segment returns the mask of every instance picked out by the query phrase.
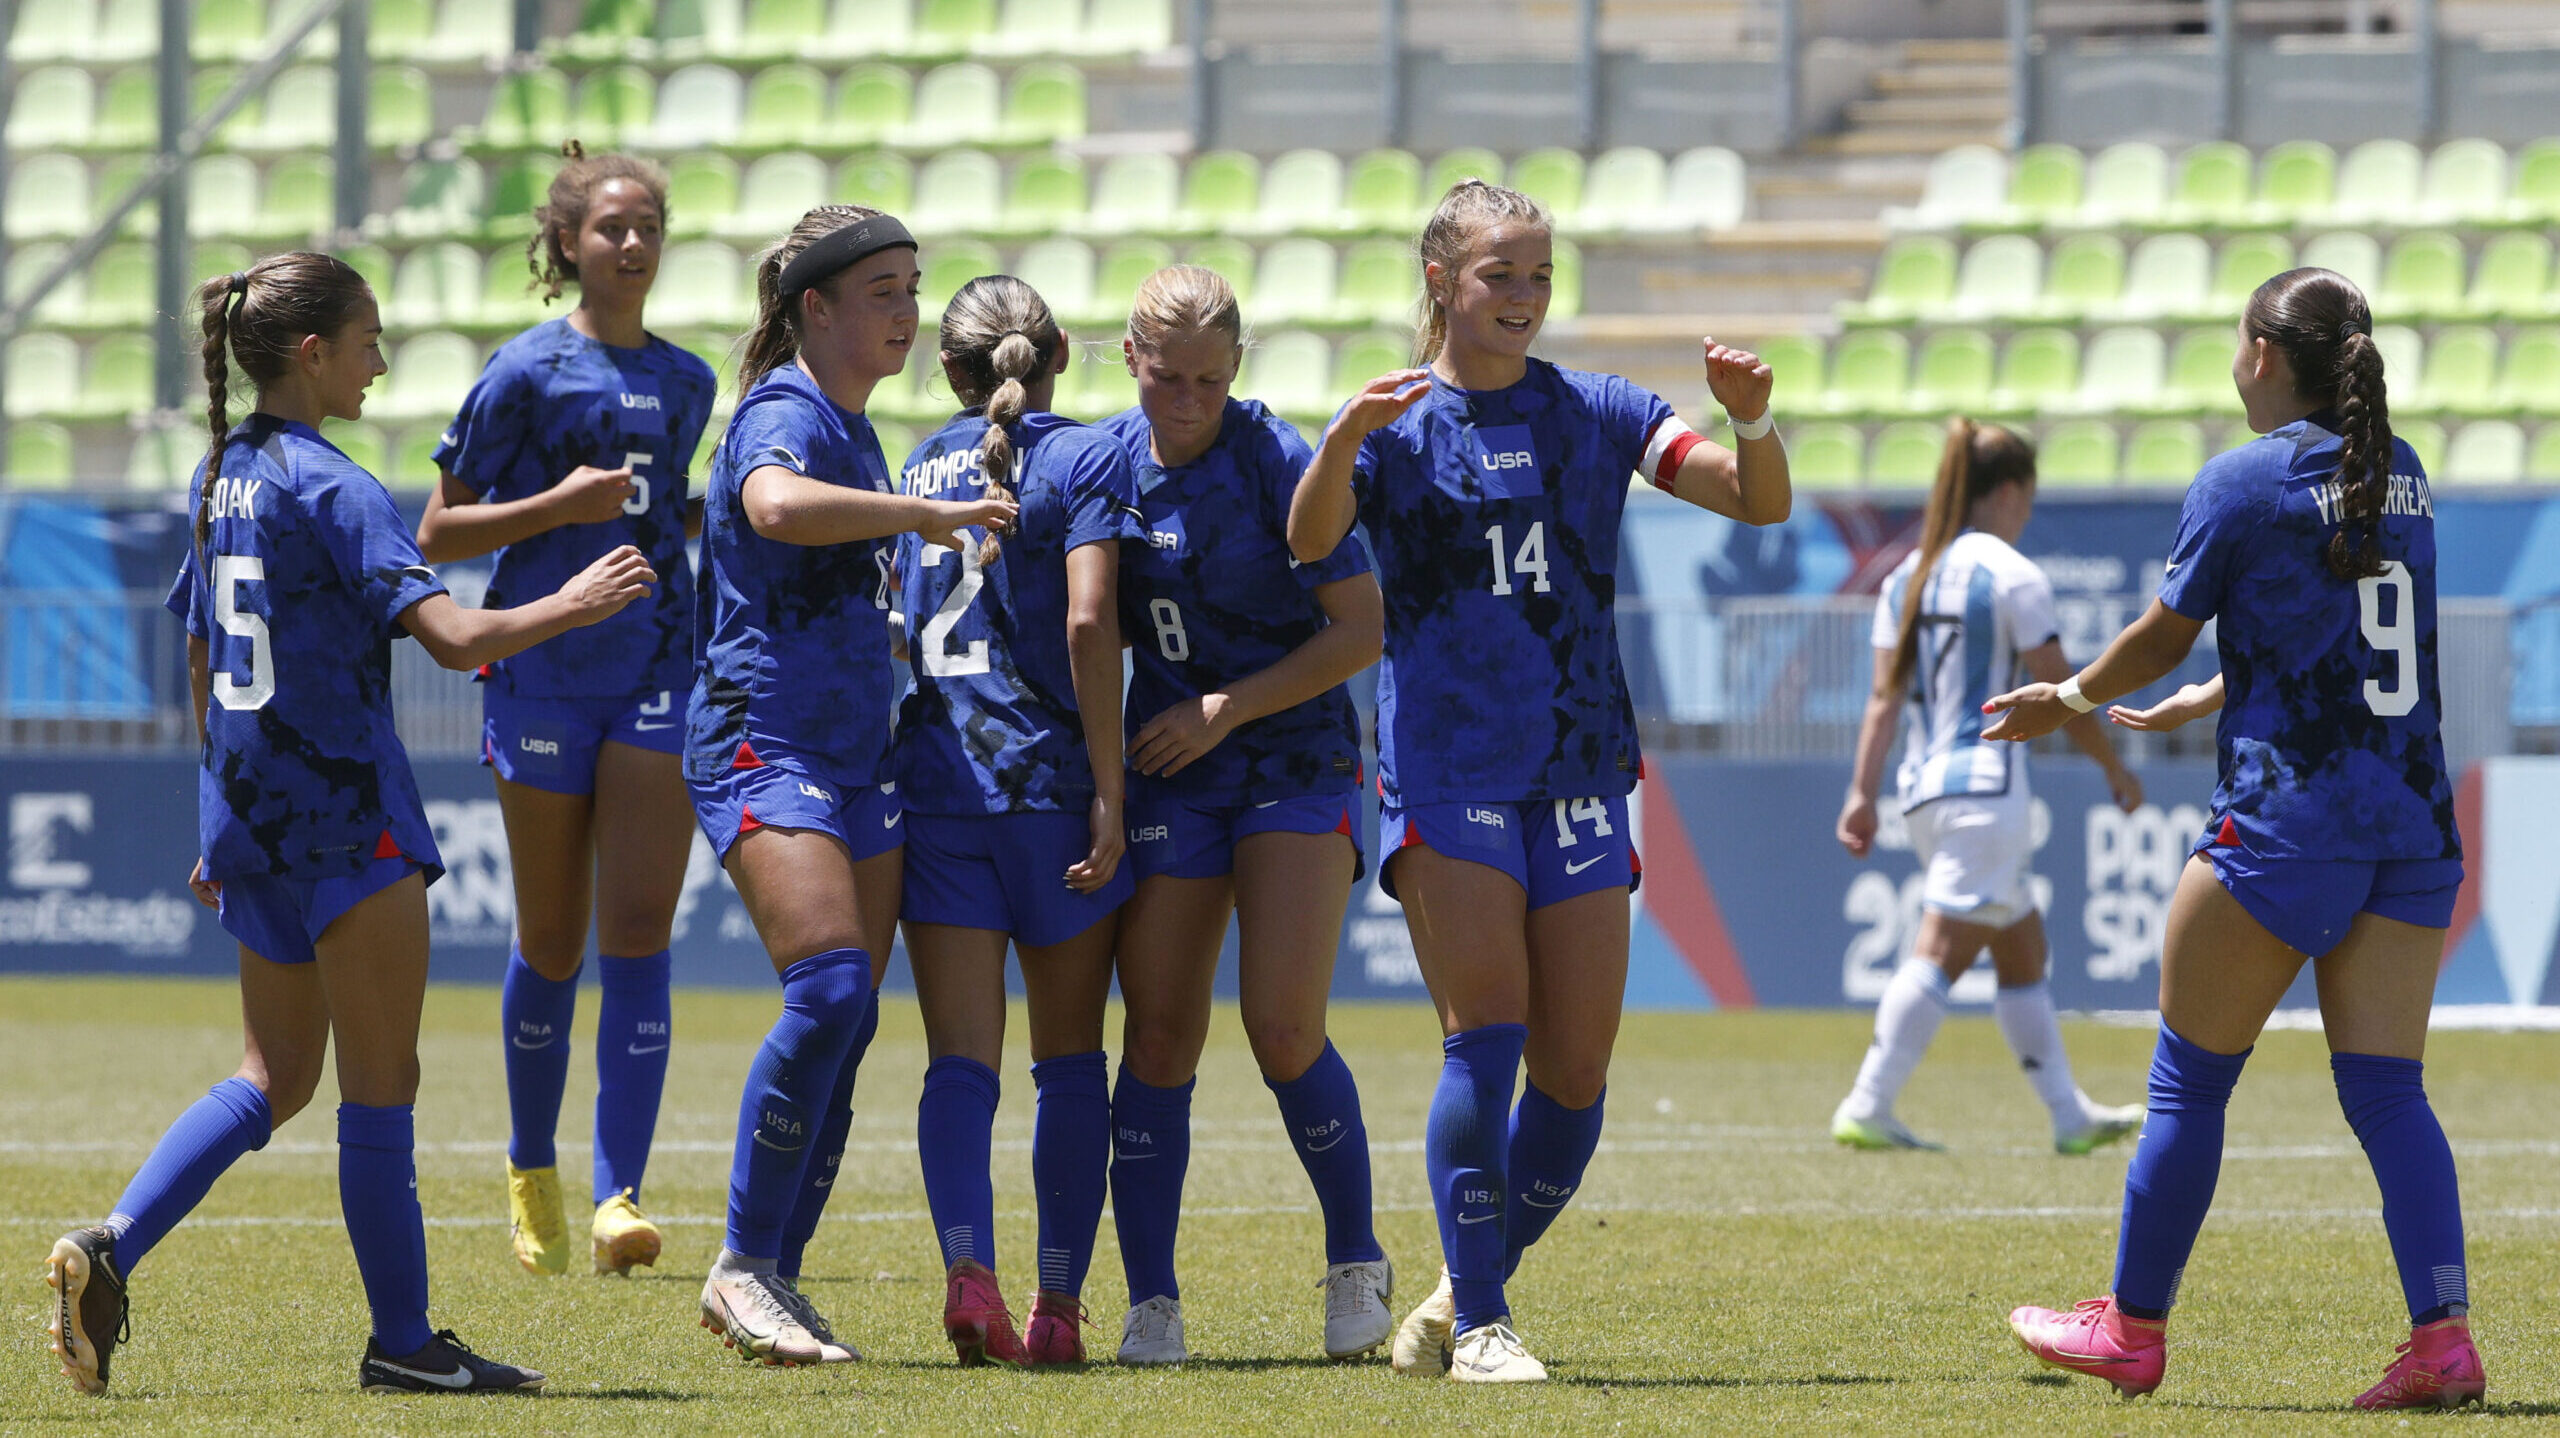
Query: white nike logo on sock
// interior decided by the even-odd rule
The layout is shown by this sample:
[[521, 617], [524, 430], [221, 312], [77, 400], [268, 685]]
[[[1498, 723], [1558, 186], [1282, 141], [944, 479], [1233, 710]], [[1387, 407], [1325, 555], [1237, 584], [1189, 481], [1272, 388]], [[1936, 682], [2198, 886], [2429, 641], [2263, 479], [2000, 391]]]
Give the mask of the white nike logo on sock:
[[628, 1045], [628, 1053], [633, 1056], [643, 1056], [654, 1053], [666, 1051], [670, 1045], [664, 1043], [650, 1047], [644, 1047], [637, 1045]]
[[1497, 1212], [1471, 1216], [1461, 1214], [1457, 1218], [1457, 1222], [1462, 1225], [1468, 1225], [1493, 1220], [1501, 1215]]

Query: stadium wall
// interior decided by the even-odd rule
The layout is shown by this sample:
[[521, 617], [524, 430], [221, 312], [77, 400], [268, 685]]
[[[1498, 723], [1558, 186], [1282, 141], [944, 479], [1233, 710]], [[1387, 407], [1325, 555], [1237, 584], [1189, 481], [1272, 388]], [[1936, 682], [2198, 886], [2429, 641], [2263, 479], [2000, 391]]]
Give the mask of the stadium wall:
[[[2418, 72], [2421, 53], [2408, 38], [2290, 36], [2241, 42], [2231, 94], [2233, 139], [2254, 147], [2310, 138], [2335, 145], [2423, 135]], [[2169, 144], [2218, 139], [2222, 79], [2212, 42], [2198, 40], [2090, 40], [2047, 43], [2034, 58], [2033, 140], [2097, 147], [2130, 139]], [[2446, 39], [2439, 54], [2439, 133], [2521, 144], [2547, 135], [2560, 108], [2560, 45], [2543, 36], [2497, 40]]]

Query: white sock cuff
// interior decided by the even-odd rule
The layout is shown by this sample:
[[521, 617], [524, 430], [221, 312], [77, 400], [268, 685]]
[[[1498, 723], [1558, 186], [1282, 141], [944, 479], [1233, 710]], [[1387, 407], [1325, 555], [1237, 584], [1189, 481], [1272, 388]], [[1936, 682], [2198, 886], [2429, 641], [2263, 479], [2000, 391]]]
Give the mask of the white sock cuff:
[[1952, 988], [1942, 969], [1935, 961], [1916, 956], [1904, 959], [1898, 977], [1909, 977], [1920, 985], [1926, 993], [1941, 1003], [1948, 1001]]
[[2020, 985], [2000, 985], [1996, 990], [1996, 997], [2002, 1000], [2031, 999], [2037, 996], [2049, 994], [2050, 986], [2049, 978], [2041, 978], [2031, 983]]

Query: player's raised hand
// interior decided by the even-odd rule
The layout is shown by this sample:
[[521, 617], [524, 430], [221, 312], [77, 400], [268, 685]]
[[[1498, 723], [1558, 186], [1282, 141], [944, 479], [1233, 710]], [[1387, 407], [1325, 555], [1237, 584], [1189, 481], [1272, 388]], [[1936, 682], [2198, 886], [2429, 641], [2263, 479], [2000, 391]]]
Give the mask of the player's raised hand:
[[2112, 722], [2127, 728], [2149, 732], [2167, 732], [2220, 709], [2224, 698], [2219, 674], [2206, 684], [2184, 686], [2157, 704], [2145, 709], [2134, 709], [2120, 704], [2108, 706], [2107, 714]]
[[611, 520], [623, 513], [623, 506], [634, 490], [632, 469], [627, 466], [611, 469], [582, 465], [570, 472], [552, 491], [553, 502], [566, 523], [595, 523]]
[[1176, 774], [1219, 744], [1233, 728], [1233, 707], [1228, 695], [1214, 692], [1176, 703], [1150, 719], [1130, 741], [1127, 749], [1130, 767], [1142, 773], [1164, 777]]
[[1355, 441], [1393, 422], [1422, 399], [1431, 389], [1432, 379], [1428, 369], [1407, 369], [1387, 373], [1370, 382], [1344, 406], [1329, 428]]
[[571, 604], [577, 625], [591, 624], [611, 616], [632, 601], [647, 594], [658, 578], [639, 548], [625, 544], [603, 555], [565, 585], [559, 593]]
[[1706, 375], [1710, 393], [1728, 414], [1747, 423], [1767, 412], [1773, 386], [1773, 371], [1753, 352], [1717, 343], [1710, 335], [1703, 340]]
[[1865, 859], [1871, 851], [1878, 828], [1878, 817], [1874, 798], [1852, 792], [1847, 798], [1835, 826], [1835, 836], [1852, 858]]
[[1986, 740], [2027, 741], [2059, 730], [2075, 713], [2059, 699], [2059, 686], [2045, 683], [2033, 683], [1992, 698], [1982, 706], [1985, 714], [1999, 717], [1981, 732]]
[[968, 548], [974, 541], [958, 532], [969, 526], [1000, 528], [1013, 523], [1018, 514], [1018, 504], [1010, 499], [987, 498], [971, 501], [929, 501], [934, 507], [933, 516], [916, 531], [929, 544], [958, 551]]
[[1109, 883], [1124, 855], [1126, 838], [1120, 801], [1097, 794], [1088, 809], [1092, 843], [1087, 857], [1067, 869], [1064, 876], [1067, 886], [1081, 893], [1095, 893]]

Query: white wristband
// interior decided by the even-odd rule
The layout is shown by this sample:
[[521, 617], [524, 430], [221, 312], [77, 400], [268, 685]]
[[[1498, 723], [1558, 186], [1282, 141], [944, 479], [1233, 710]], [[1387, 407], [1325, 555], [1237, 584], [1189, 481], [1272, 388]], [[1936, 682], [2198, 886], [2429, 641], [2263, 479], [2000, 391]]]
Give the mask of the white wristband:
[[2078, 714], [2089, 714], [2097, 708], [2096, 702], [2084, 697], [2078, 676], [2075, 674], [2058, 687], [2056, 697], [2069, 708]]
[[1773, 411], [1765, 408], [1760, 416], [1749, 422], [1740, 421], [1727, 412], [1727, 419], [1735, 436], [1743, 440], [1757, 440], [1772, 434], [1774, 427]]

